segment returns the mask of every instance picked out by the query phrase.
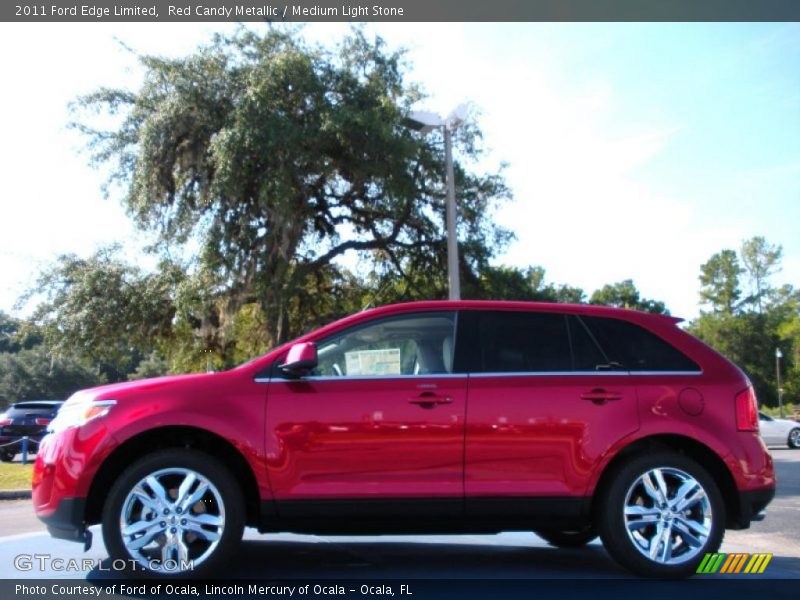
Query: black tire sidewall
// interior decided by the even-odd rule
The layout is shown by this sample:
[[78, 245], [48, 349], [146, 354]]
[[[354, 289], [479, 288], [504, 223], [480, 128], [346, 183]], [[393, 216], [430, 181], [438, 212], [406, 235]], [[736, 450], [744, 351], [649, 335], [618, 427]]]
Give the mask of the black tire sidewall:
[[245, 521], [245, 505], [241, 488], [229, 470], [214, 457], [198, 450], [188, 449], [164, 449], [146, 456], [130, 465], [115, 481], [104, 504], [102, 519], [102, 529], [104, 542], [112, 560], [123, 559], [128, 566], [134, 563], [134, 559], [124, 546], [120, 529], [120, 515], [124, 501], [133, 486], [150, 473], [167, 468], [186, 468], [198, 472], [212, 482], [221, 495], [225, 511], [225, 524], [221, 538], [213, 553], [193, 570], [180, 573], [163, 573], [146, 570], [137, 564], [134, 572], [140, 576], [157, 576], [171, 578], [207, 576], [213, 573], [237, 547], [242, 537]]
[[[600, 534], [606, 549], [620, 564], [636, 574], [649, 577], [672, 578], [686, 577], [695, 573], [698, 566], [706, 554], [716, 552], [722, 543], [726, 520], [724, 503], [718, 487], [711, 476], [695, 461], [681, 454], [666, 451], [653, 453], [629, 460], [616, 471], [601, 503], [598, 517]], [[696, 479], [704, 489], [710, 501], [712, 512], [712, 521], [711, 532], [704, 548], [691, 560], [685, 563], [674, 565], [659, 564], [646, 558], [636, 549], [627, 534], [623, 511], [626, 496], [630, 487], [638, 477], [647, 471], [658, 467], [678, 469], [687, 473]]]

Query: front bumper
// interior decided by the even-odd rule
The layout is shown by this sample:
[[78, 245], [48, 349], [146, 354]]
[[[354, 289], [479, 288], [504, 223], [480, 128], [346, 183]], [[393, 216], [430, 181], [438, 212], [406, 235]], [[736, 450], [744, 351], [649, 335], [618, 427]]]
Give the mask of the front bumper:
[[77, 433], [74, 429], [61, 434], [46, 436], [42, 441], [34, 463], [32, 482], [32, 500], [37, 517], [46, 525], [52, 537], [86, 543], [87, 539], [85, 519], [86, 500], [85, 493], [78, 484], [79, 478], [85, 469], [81, 454], [75, 450], [73, 439]]
[[91, 534], [86, 527], [84, 520], [86, 498], [62, 498], [55, 510], [47, 515], [38, 515], [39, 519], [45, 524], [50, 535], [55, 538], [84, 543], [86, 550], [91, 544]]

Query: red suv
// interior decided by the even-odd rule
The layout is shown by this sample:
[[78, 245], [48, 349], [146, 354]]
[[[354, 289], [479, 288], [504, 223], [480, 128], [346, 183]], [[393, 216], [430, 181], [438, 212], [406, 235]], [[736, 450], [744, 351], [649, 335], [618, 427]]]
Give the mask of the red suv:
[[776, 489], [772, 459], [758, 434], [757, 404], [749, 380], [731, 362], [676, 326], [679, 319], [611, 308], [534, 303], [461, 301], [409, 303], [365, 311], [315, 331], [234, 370], [115, 384], [75, 393], [61, 409], [37, 455], [33, 485], [34, 508], [53, 536], [90, 543], [89, 524], [100, 523], [110, 556], [157, 574], [201, 573], [221, 565], [239, 543], [245, 525], [263, 532], [285, 531], [334, 534], [533, 531], [555, 546], [580, 546], [599, 536], [612, 556], [636, 574], [683, 577], [694, 572], [706, 553], [718, 550], [725, 528], [744, 528], [762, 516]]

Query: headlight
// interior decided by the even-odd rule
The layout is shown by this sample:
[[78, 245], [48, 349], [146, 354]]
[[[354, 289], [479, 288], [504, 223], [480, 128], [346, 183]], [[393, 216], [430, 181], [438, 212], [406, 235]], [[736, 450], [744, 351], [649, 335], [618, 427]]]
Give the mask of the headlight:
[[58, 433], [72, 427], [80, 427], [90, 420], [104, 416], [110, 411], [111, 407], [116, 404], [116, 400], [80, 400], [73, 402], [67, 401], [59, 410], [56, 417], [51, 421], [46, 430], [52, 433]]

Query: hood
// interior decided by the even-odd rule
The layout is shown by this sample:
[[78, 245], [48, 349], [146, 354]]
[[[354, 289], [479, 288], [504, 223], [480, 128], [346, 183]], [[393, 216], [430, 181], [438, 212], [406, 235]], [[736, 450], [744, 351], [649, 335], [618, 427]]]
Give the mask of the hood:
[[168, 376], [109, 384], [86, 389], [75, 392], [66, 402], [70, 404], [81, 401], [92, 400], [123, 400], [145, 391], [152, 391], [162, 388], [179, 386], [189, 382], [196, 382], [203, 379], [212, 379], [220, 374], [216, 372], [206, 373]]

